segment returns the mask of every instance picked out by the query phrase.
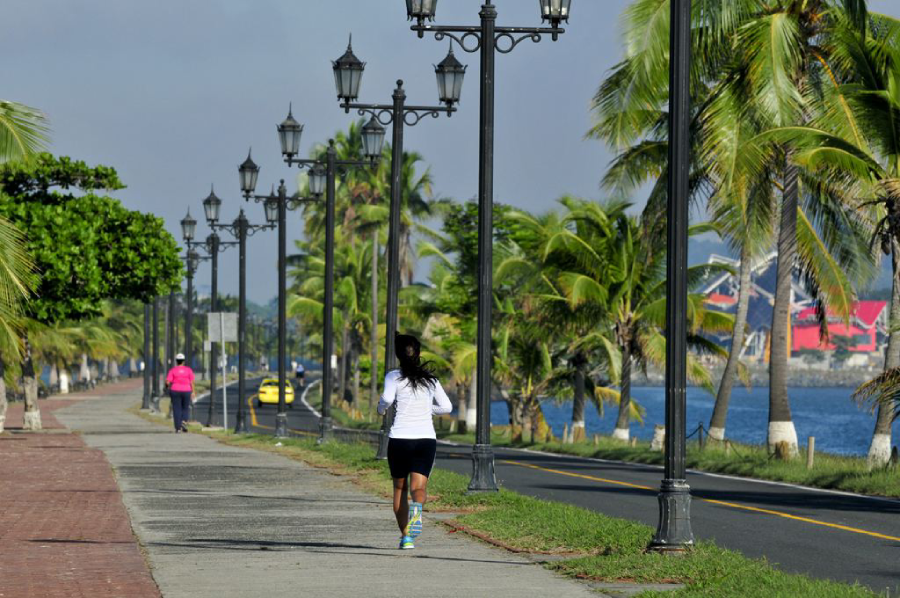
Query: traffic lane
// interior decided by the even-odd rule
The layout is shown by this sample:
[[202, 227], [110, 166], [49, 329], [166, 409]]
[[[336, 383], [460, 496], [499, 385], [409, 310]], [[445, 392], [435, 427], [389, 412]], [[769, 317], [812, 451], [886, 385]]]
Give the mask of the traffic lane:
[[[245, 379], [245, 401], [243, 407], [246, 415], [247, 425], [251, 432], [262, 433], [271, 433], [275, 427], [275, 416], [277, 412], [277, 404], [265, 405], [261, 408], [256, 406], [256, 397], [260, 382], [272, 376], [261, 376]], [[318, 417], [302, 405], [300, 398], [302, 391], [296, 388], [295, 400], [292, 408], [288, 407], [288, 428], [294, 430], [318, 430]], [[229, 428], [234, 425], [238, 407], [238, 396], [237, 383], [229, 384], [227, 391], [228, 414]], [[214, 393], [215, 400], [213, 408], [216, 423], [221, 423], [223, 410], [222, 401], [222, 390], [219, 386]], [[208, 395], [195, 403], [195, 418], [204, 421], [209, 408]], [[307, 386], [315, 381], [319, 377], [307, 375]]]
[[[288, 428], [290, 432], [309, 434], [318, 431], [318, 416], [307, 408], [301, 401], [304, 390], [317, 381], [320, 376], [311, 376], [308, 373], [304, 389], [295, 387], [295, 399], [293, 403], [287, 406]], [[278, 411], [278, 406], [274, 404], [257, 405], [256, 396], [258, 387], [263, 378], [259, 378], [252, 391], [247, 393], [247, 402], [243, 408], [248, 412], [247, 423], [250, 431], [264, 434], [273, 432], [275, 428], [275, 417]]]
[[[894, 563], [899, 542], [756, 511], [750, 511], [709, 501], [720, 501], [792, 515], [801, 509], [812, 519], [831, 523], [869, 526], [859, 529], [878, 533], [897, 529], [892, 517], [898, 505], [836, 495], [822, 495], [810, 491], [700, 475], [688, 475], [693, 495], [692, 518], [695, 535], [701, 540], [714, 540], [721, 546], [739, 551], [750, 557], [766, 557], [783, 570], [848, 582], [858, 581], [875, 589], [893, 588], [900, 583]], [[498, 481], [506, 488], [541, 498], [566, 502], [614, 516], [642, 522], [654, 528], [658, 520], [658, 488], [662, 471], [628, 464], [600, 463], [499, 449], [495, 452]], [[471, 476], [471, 448], [440, 446], [437, 466]], [[569, 475], [557, 474], [547, 470], [559, 471]], [[543, 468], [524, 467], [522, 463]]]

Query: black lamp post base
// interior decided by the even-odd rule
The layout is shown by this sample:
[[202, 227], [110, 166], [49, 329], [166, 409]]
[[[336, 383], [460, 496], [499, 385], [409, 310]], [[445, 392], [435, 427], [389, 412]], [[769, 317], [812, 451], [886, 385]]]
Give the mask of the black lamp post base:
[[383, 417], [382, 427], [379, 433], [379, 442], [378, 451], [376, 457], [377, 460], [386, 460], [388, 457], [389, 434], [393, 424], [393, 410], [389, 409]]
[[659, 527], [649, 546], [650, 550], [662, 553], [683, 553], [693, 547], [694, 540], [691, 528], [690, 515], [690, 489], [685, 480], [664, 479], [658, 496], [660, 510]]
[[377, 460], [387, 460], [387, 453], [389, 438], [388, 433], [383, 429], [379, 431], [379, 440], [378, 451], [376, 455]]
[[320, 436], [318, 440], [319, 444], [320, 443], [326, 442], [332, 439], [333, 435], [333, 419], [330, 417], [321, 417], [319, 424], [319, 428]]
[[244, 411], [239, 411], [236, 416], [236, 422], [235, 426], [234, 433], [239, 434], [249, 433], [248, 426], [246, 420], [246, 415]]
[[275, 419], [275, 437], [280, 438], [284, 438], [288, 437], [287, 416], [286, 412], [281, 412], [276, 414]]
[[476, 444], [473, 448], [472, 459], [473, 457], [473, 474], [467, 492], [469, 494], [492, 492], [500, 491], [496, 480], [494, 465], [494, 453], [491, 445], [487, 444]]

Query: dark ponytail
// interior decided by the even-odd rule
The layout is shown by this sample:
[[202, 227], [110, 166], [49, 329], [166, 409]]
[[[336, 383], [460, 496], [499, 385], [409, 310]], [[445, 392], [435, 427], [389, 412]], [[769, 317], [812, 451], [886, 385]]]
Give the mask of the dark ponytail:
[[395, 334], [395, 353], [398, 360], [401, 379], [406, 379], [414, 391], [421, 386], [427, 386], [434, 388], [438, 378], [430, 371], [429, 363], [422, 363], [420, 359], [421, 344], [414, 336]]

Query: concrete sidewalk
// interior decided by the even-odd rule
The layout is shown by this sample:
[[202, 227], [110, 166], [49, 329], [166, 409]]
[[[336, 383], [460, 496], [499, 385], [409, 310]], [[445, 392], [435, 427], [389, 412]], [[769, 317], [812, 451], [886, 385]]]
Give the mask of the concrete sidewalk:
[[552, 596], [556, 598], [599, 596], [589, 586], [561, 578], [526, 559], [446, 531], [426, 518], [426, 529], [413, 552], [396, 549], [399, 537], [388, 502], [360, 491], [351, 481], [274, 454], [222, 445], [198, 434], [174, 434], [167, 428], [147, 422], [126, 411], [139, 402], [139, 393], [133, 393], [78, 403], [55, 412], [58, 419], [70, 428], [81, 432], [88, 445], [102, 450], [114, 468], [133, 527], [148, 556], [154, 578], [165, 598], [194, 597], [381, 597], [414, 596], [429, 597], [478, 596], [493, 597]]

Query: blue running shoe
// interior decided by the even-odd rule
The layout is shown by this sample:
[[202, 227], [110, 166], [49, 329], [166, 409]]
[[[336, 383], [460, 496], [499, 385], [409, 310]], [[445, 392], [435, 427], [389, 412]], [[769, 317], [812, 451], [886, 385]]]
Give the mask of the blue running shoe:
[[407, 536], [403, 536], [400, 541], [399, 548], [401, 550], [410, 550], [415, 548], [412, 537]]
[[413, 539], [419, 536], [422, 532], [423, 523], [422, 520], [422, 504], [414, 502], [410, 503], [409, 516], [409, 522], [406, 529], [406, 534]]

